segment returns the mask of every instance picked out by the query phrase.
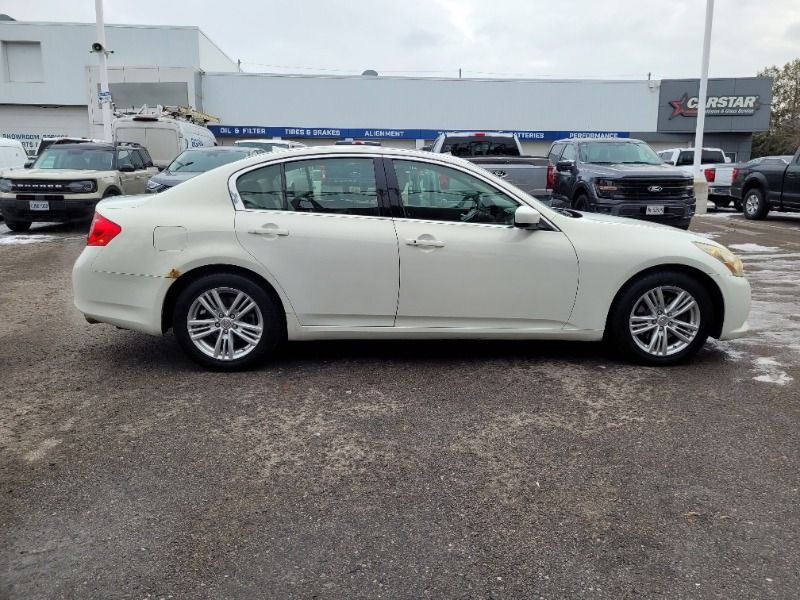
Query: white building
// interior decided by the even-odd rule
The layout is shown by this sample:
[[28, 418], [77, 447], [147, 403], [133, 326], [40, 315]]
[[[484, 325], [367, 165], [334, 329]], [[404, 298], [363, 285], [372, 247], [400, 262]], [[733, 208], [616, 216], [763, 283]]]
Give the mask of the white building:
[[[320, 145], [344, 138], [373, 138], [394, 146], [421, 147], [443, 130], [500, 130], [517, 132], [530, 154], [544, 154], [553, 139], [578, 135], [647, 139], [655, 149], [691, 145], [695, 126], [692, 102], [697, 94], [697, 80], [644, 81], [590, 80], [519, 80], [352, 76], [318, 76], [245, 73], [196, 27], [170, 27], [107, 25], [107, 46], [114, 51], [109, 60], [110, 91], [118, 109], [150, 105], [188, 105], [220, 118], [221, 123], [211, 128], [223, 144], [244, 137], [283, 137]], [[21, 138], [31, 150], [45, 134], [102, 137], [96, 56], [88, 51], [95, 37], [95, 24], [0, 22], [0, 136]], [[708, 91], [713, 106], [748, 105], [753, 110], [723, 109], [709, 113], [706, 122], [706, 145], [722, 147], [737, 159], [749, 158], [752, 133], [768, 128], [771, 79], [744, 78], [712, 80]]]

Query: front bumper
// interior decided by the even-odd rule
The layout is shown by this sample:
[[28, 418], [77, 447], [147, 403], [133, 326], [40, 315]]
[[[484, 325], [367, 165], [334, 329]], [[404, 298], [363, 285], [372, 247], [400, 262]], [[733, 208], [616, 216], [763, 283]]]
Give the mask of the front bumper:
[[72, 274], [75, 306], [86, 318], [89, 322], [100, 322], [107, 323], [123, 328], [154, 335], [162, 335], [162, 308], [166, 294], [170, 286], [175, 280], [163, 277], [145, 276], [97, 271], [92, 270], [93, 261], [103, 249], [102, 247], [86, 247], [75, 263]]
[[[4, 218], [19, 221], [42, 222], [71, 222], [88, 220], [92, 218], [97, 203], [100, 198], [79, 195], [83, 197], [72, 197], [39, 195], [5, 194], [0, 199], [0, 210]], [[31, 209], [32, 202], [43, 202], [47, 202], [47, 210]]]
[[747, 322], [751, 307], [751, 290], [750, 285], [746, 278], [723, 275], [715, 278], [722, 293], [725, 311], [724, 319], [719, 339], [724, 340], [735, 339], [746, 335], [749, 331], [749, 326]]
[[[678, 201], [670, 203], [660, 202], [651, 200], [621, 201], [604, 202], [603, 199], [598, 199], [593, 206], [594, 212], [629, 218], [644, 220], [682, 228], [688, 228], [690, 222], [695, 213], [695, 207], [694, 200], [689, 204]], [[663, 215], [647, 215], [648, 206], [663, 207]]]

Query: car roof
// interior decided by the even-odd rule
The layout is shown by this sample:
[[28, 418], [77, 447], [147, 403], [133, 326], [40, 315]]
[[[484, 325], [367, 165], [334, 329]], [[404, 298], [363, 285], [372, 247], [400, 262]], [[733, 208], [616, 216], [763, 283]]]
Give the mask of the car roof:
[[233, 143], [246, 142], [273, 143], [274, 144], [289, 144], [293, 142], [285, 140], [277, 140], [265, 138], [248, 138], [244, 139], [237, 140]]
[[575, 137], [571, 138], [564, 138], [554, 141], [553, 143], [583, 142], [598, 142], [602, 143], [621, 142], [626, 142], [643, 143], [643, 141], [635, 138], [624, 138], [622, 137], [610, 138], [580, 137]]
[[257, 152], [260, 150], [254, 147], [220, 146], [203, 146], [199, 147], [187, 148], [183, 151], [212, 152], [216, 152], [220, 151], [225, 152]]
[[88, 149], [105, 149], [112, 150], [116, 148], [120, 148], [137, 147], [123, 144], [117, 145], [109, 143], [92, 143], [73, 143], [53, 144], [48, 147], [47, 150], [54, 149], [72, 149], [72, 148], [85, 150]]
[[444, 132], [445, 137], [502, 137], [513, 138], [515, 134], [510, 132], [500, 132], [488, 130], [489, 131], [451, 132]]

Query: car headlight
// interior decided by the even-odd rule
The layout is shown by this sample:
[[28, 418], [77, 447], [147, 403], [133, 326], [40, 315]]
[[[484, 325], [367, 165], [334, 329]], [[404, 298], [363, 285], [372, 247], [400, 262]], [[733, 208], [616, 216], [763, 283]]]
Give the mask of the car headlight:
[[167, 189], [169, 187], [152, 180], [148, 181], [146, 188], [148, 192], [157, 193]]
[[69, 191], [75, 193], [90, 193], [96, 191], [96, 181], [92, 180], [81, 180], [69, 182], [66, 187]]
[[616, 182], [610, 179], [598, 179], [595, 184], [598, 194], [603, 195], [610, 195], [617, 192], [618, 188]]
[[723, 263], [734, 276], [741, 277], [744, 275], [743, 263], [739, 257], [723, 246], [719, 246], [698, 242], [693, 242], [697, 247], [718, 260]]
[[0, 192], [6, 192], [4, 193], [11, 192], [12, 190], [12, 184], [11, 180], [7, 179], [0, 179]]

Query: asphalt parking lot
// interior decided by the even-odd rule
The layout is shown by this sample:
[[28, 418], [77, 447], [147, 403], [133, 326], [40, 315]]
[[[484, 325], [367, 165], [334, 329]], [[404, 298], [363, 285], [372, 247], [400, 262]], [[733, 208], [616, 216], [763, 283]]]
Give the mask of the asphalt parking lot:
[[255, 371], [224, 375], [202, 371], [183, 356], [171, 334], [161, 339], [86, 323], [71, 305], [70, 267], [84, 245], [81, 230], [42, 225], [28, 235], [12, 235], [0, 222], [0, 486], [0, 598], [748, 598], [796, 598], [800, 584], [800, 216], [773, 214], [764, 222], [751, 222], [729, 212], [697, 217], [691, 228], [732, 247], [742, 256], [753, 288], [752, 336], [733, 342], [710, 342], [692, 364], [669, 369], [640, 368], [618, 361], [594, 343], [319, 343], [290, 345], [282, 358]]

